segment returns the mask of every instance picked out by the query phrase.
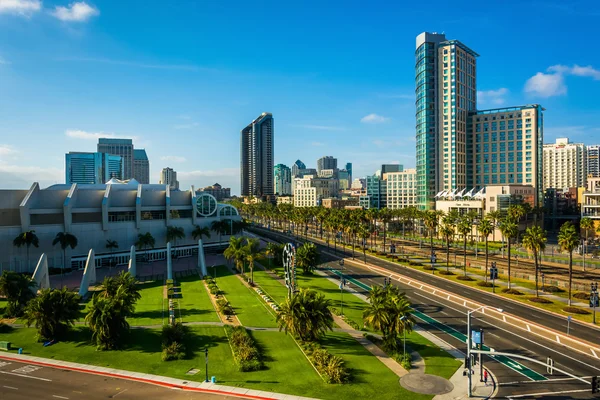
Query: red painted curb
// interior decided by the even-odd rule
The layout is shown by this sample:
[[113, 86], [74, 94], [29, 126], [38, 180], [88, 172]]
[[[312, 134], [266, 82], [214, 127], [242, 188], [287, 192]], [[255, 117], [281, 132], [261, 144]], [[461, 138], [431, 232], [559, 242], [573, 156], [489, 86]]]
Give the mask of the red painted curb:
[[173, 389], [222, 395], [242, 398], [246, 399], [267, 400], [274, 400], [274, 398], [249, 395], [210, 389], [195, 388], [182, 385], [178, 385], [149, 379], [133, 377], [119, 374], [90, 370], [81, 368], [70, 367], [37, 361], [25, 360], [15, 357], [0, 355], [0, 359], [15, 361], [30, 364], [49, 367], [57, 369], [61, 369], [96, 375], [105, 376], [126, 380], [140, 382], [169, 388]]

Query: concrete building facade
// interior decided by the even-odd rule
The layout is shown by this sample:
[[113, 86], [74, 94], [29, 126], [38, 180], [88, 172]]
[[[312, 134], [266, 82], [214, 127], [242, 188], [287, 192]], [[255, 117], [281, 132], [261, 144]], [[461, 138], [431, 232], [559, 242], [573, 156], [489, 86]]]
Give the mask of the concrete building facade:
[[558, 138], [554, 144], [543, 144], [543, 184], [544, 190], [549, 188], [560, 189], [567, 189], [573, 187], [585, 187], [587, 173], [586, 152], [584, 143], [569, 143], [569, 138]]
[[334, 170], [334, 172], [337, 168], [337, 159], [332, 156], [323, 156], [317, 160], [317, 173], [320, 174], [322, 170]]
[[261, 198], [274, 194], [274, 180], [273, 175], [274, 169], [274, 119], [271, 113], [264, 112], [241, 131], [241, 160], [240, 165], [241, 187], [241, 196], [253, 196]]
[[400, 172], [391, 172], [383, 174], [383, 178], [386, 182], [386, 207], [392, 209], [397, 209], [409, 207], [417, 205], [416, 198], [416, 169], [406, 169]]
[[202, 193], [207, 193], [215, 197], [218, 201], [222, 201], [231, 197], [231, 188], [223, 188], [220, 184], [216, 183], [214, 185], [205, 187], [197, 190], [197, 195], [200, 195]]
[[586, 146], [586, 176], [596, 177], [600, 177], [600, 145], [593, 145], [589, 146]]
[[334, 179], [321, 178], [317, 178], [310, 176], [302, 178], [295, 178], [294, 201], [294, 207], [310, 207], [319, 206], [324, 198], [336, 197], [339, 189], [338, 181]]

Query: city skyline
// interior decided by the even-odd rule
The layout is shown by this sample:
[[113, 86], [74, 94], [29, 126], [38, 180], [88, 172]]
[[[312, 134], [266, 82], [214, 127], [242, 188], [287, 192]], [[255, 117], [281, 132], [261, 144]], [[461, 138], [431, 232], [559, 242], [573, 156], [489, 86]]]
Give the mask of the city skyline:
[[[113, 4], [89, 3], [93, 12], [67, 21], [44, 11], [68, 3], [44, 1], [42, 10], [25, 13], [6, 6], [0, 10], [0, 26], [10, 39], [0, 45], [0, 119], [0, 187], [28, 188], [33, 180], [44, 186], [64, 182], [64, 154], [73, 151], [94, 153], [98, 137], [132, 138], [139, 147], [145, 148], [151, 161], [150, 180], [155, 182], [165, 164], [177, 169], [182, 188], [205, 186], [219, 181], [239, 195], [239, 128], [266, 109], [279, 119], [274, 162], [291, 166], [296, 159], [315, 161], [325, 153], [353, 163], [353, 178], [369, 175], [382, 163], [398, 162], [408, 168], [415, 167], [414, 37], [421, 32], [446, 32], [447, 38], [457, 38], [478, 52], [478, 109], [539, 102], [548, 110], [545, 114], [544, 143], [552, 143], [558, 136], [592, 145], [600, 130], [595, 117], [600, 108], [591, 95], [600, 87], [600, 58], [576, 38], [593, 34], [592, 13], [599, 6], [586, 1], [590, 16], [576, 13], [576, 6], [537, 5], [535, 14], [513, 16], [514, 1], [498, 6], [477, 5], [464, 12], [439, 2], [432, 6], [436, 11], [426, 24], [412, 18], [419, 6], [380, 4], [366, 11], [353, 2], [344, 7], [349, 16], [365, 15], [360, 25], [339, 21], [335, 4], [320, 5], [323, 17], [311, 16], [309, 4], [303, 10], [273, 3], [270, 8], [280, 37], [273, 38], [270, 29], [246, 33], [241, 42], [239, 26], [251, 6], [241, 3], [229, 11], [217, 5], [183, 2], [166, 10], [149, 7], [133, 32], [125, 29], [126, 10]], [[549, 33], [551, 40], [537, 41], [535, 55], [526, 47], [510, 47], [510, 57], [495, 57], [493, 43], [499, 36], [508, 40], [535, 35], [552, 24], [571, 26], [577, 23], [578, 33]], [[259, 60], [249, 55], [250, 44], [268, 40], [276, 50]], [[178, 26], [170, 36], [161, 41], [151, 28], [160, 21], [168, 28]], [[219, 37], [215, 44], [205, 39], [225, 20], [227, 29], [218, 29]], [[315, 29], [304, 41], [297, 39], [308, 21]], [[356, 60], [357, 49], [368, 55], [362, 60]], [[244, 92], [256, 93], [251, 99], [239, 95]], [[467, 17], [473, 25], [459, 23]], [[507, 17], [515, 23], [505, 27]], [[143, 3], [130, 3], [133, 9]], [[313, 40], [325, 36], [323, 43]]]

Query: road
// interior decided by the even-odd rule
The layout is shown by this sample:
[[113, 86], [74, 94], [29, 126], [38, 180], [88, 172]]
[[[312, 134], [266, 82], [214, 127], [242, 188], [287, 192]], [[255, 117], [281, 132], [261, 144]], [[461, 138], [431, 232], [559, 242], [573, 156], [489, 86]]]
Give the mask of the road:
[[[567, 351], [563, 347], [536, 337], [527, 336], [526, 332], [495, 320], [491, 320], [479, 313], [473, 314], [472, 329], [484, 329], [485, 343], [497, 351], [522, 355], [545, 362], [547, 357], [551, 357], [555, 362], [555, 366], [575, 375], [586, 377], [589, 383], [591, 375], [600, 375], [600, 360]], [[529, 369], [547, 377], [546, 381], [532, 381], [522, 374], [517, 367], [512, 369], [495, 361], [490, 361], [487, 365], [501, 384], [498, 393], [500, 397], [538, 393], [569, 392], [558, 394], [556, 398], [592, 398], [591, 387], [561, 374], [549, 375], [544, 367], [534, 363], [513, 358], [519, 363]], [[466, 335], [466, 315], [467, 309], [414, 288], [392, 282], [404, 291], [415, 309], [445, 325], [446, 330], [418, 320], [429, 331], [455, 347], [466, 352], [465, 342], [459, 340], [447, 332], [447, 327]], [[384, 284], [383, 276], [360, 265], [346, 261], [343, 272], [346, 276], [369, 286]], [[409, 276], [440, 287], [438, 278], [423, 274], [417, 276], [414, 270], [371, 257], [368, 261], [396, 273]], [[514, 315], [519, 310], [528, 318], [543, 323], [544, 314], [536, 311], [511, 303], [492, 306], [503, 308]], [[322, 262], [334, 269], [340, 269], [337, 257], [333, 256], [333, 249], [328, 250], [326, 246], [318, 245], [322, 254]], [[486, 303], [479, 292], [469, 293], [463, 286], [453, 290], [458, 294]], [[367, 292], [351, 282], [351, 287], [362, 293]], [[340, 279], [334, 272], [326, 271], [332, 278]], [[275, 233], [274, 239], [283, 241], [283, 236]], [[448, 282], [443, 280], [444, 289], [449, 291]], [[263, 232], [264, 236], [274, 234]]]
[[33, 399], [64, 400], [124, 399], [141, 400], [153, 399], [160, 400], [192, 400], [196, 399], [209, 400], [228, 400], [239, 399], [239, 397], [224, 396], [179, 390], [138, 382], [48, 367], [42, 367], [25, 363], [4, 360], [0, 359], [0, 400], [29, 400]]

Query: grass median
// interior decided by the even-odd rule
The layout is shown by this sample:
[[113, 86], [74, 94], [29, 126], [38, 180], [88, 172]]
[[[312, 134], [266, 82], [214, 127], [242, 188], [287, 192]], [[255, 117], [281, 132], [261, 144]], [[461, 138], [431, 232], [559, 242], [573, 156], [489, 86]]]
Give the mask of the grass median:
[[180, 308], [182, 321], [185, 323], [192, 322], [221, 322], [213, 307], [203, 281], [196, 275], [178, 279], [181, 289], [182, 298], [178, 299]]

